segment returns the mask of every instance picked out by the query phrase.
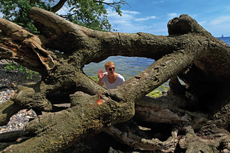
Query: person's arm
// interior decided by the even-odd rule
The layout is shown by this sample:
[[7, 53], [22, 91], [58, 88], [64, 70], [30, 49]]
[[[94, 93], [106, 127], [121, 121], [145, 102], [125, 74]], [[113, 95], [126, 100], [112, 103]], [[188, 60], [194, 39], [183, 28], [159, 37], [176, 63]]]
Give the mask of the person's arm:
[[102, 79], [99, 78], [98, 84], [102, 86], [104, 83], [103, 84]]
[[102, 80], [106, 74], [103, 74], [103, 70], [101, 69], [99, 69], [98, 74], [99, 79], [98, 84], [102, 86], [104, 83], [103, 84]]
[[122, 85], [125, 81], [125, 79], [122, 75]]

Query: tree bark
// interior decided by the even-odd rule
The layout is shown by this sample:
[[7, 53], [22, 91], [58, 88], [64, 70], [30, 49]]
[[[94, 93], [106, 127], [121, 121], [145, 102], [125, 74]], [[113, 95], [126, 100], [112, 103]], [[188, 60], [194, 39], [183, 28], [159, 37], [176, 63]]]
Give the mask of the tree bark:
[[60, 10], [64, 5], [67, 0], [60, 0], [56, 5], [52, 7], [52, 12], [56, 12]]
[[[29, 122], [25, 129], [31, 138], [25, 141], [7, 147], [3, 152], [60, 152], [87, 138], [94, 136], [102, 131], [109, 133], [127, 145], [143, 150], [159, 151], [164, 152], [182, 150], [194, 151], [194, 147], [198, 145], [201, 151], [217, 150], [212, 147], [223, 149], [222, 144], [229, 142], [228, 126], [230, 122], [228, 117], [229, 89], [230, 68], [229, 57], [230, 47], [220, 40], [214, 37], [204, 29], [193, 19], [187, 15], [182, 15], [169, 21], [168, 26], [169, 36], [158, 36], [146, 33], [138, 33], [134, 34], [126, 33], [104, 32], [89, 29], [69, 22], [50, 12], [35, 7], [30, 10], [30, 17], [40, 33], [39, 35], [32, 34], [21, 27], [0, 17], [0, 56], [7, 59], [11, 59], [32, 70], [39, 72], [42, 76], [42, 80], [33, 86], [21, 87], [11, 100], [15, 103], [9, 102], [0, 106], [3, 115], [5, 109], [31, 108], [41, 115]], [[85, 75], [82, 69], [84, 65], [93, 62], [98, 62], [115, 55], [145, 57], [155, 59], [155, 62], [142, 72], [134, 76], [115, 89], [107, 90], [100, 86]], [[150, 136], [142, 140], [140, 135], [133, 134], [127, 135], [127, 131], [123, 132], [126, 122], [133, 118], [135, 123], [143, 122], [151, 124], [170, 125], [171, 129], [167, 129], [172, 136], [166, 140], [158, 140]], [[166, 96], [156, 99], [144, 96], [171, 78], [170, 91]], [[58, 103], [71, 103], [71, 108], [56, 112], [53, 106]], [[11, 114], [7, 111], [7, 117], [1, 118], [1, 124], [5, 124]], [[120, 122], [125, 122], [124, 126], [116, 127]], [[217, 134], [206, 133], [207, 128]], [[184, 81], [185, 85], [181, 85], [178, 78]], [[217, 138], [216, 135], [224, 135], [224, 138]], [[205, 141], [207, 137], [214, 140]], [[102, 105], [96, 104], [99, 99]], [[189, 143], [184, 143], [187, 138]], [[202, 148], [203, 144], [208, 146]], [[202, 143], [193, 143], [197, 141]]]

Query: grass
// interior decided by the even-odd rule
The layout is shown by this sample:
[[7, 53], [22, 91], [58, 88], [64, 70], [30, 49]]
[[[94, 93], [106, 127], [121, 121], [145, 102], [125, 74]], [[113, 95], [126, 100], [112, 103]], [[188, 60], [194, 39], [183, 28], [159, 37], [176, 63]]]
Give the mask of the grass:
[[15, 71], [24, 72], [27, 74], [27, 79], [32, 79], [33, 75], [38, 75], [39, 73], [28, 69], [19, 64], [11, 62], [9, 62], [6, 67], [4, 67], [5, 70], [9, 72], [11, 71]]

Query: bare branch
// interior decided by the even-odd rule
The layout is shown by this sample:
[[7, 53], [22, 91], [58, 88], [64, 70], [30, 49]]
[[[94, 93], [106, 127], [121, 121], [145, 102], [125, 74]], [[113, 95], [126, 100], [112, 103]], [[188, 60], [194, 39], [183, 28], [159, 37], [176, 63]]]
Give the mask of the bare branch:
[[52, 12], [56, 12], [60, 10], [63, 6], [67, 0], [59, 0], [59, 1], [56, 5], [52, 7]]
[[111, 3], [102, 1], [98, 1], [94, 0], [94, 2], [100, 3], [113, 7], [115, 6], [113, 5], [117, 5], [119, 4], [126, 5], [124, 4], [128, 5], [128, 3], [124, 0], [120, 0], [117, 2], [115, 1]]

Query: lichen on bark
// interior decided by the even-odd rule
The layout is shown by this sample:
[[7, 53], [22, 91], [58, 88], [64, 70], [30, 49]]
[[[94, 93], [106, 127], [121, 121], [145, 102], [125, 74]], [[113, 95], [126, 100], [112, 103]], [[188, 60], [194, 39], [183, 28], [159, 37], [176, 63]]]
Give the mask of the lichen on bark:
[[[33, 7], [30, 12], [30, 17], [40, 33], [34, 34], [7, 20], [0, 18], [0, 56], [7, 59], [11, 59], [28, 68], [38, 72], [42, 75], [42, 79], [37, 84], [25, 87], [21, 86], [11, 100], [0, 106], [1, 114], [0, 113], [1, 125], [5, 124], [11, 115], [21, 108], [32, 108], [39, 114], [35, 119], [30, 121], [25, 128], [28, 139], [9, 146], [2, 152], [64, 152], [72, 147], [76, 149], [89, 138], [98, 138], [97, 135], [104, 132], [110, 135], [126, 146], [130, 146], [129, 150], [136, 148], [140, 150], [165, 152], [182, 150], [207, 152], [208, 151], [218, 152], [228, 148], [229, 137], [228, 126], [230, 121], [228, 116], [229, 112], [228, 106], [229, 100], [229, 57], [230, 47], [220, 40], [214, 37], [188, 15], [182, 15], [169, 21], [168, 26], [169, 36], [158, 36], [140, 32], [135, 34], [114, 32], [103, 32], [90, 29], [72, 23], [48, 11]], [[84, 65], [93, 62], [99, 62], [110, 56], [118, 55], [131, 57], [135, 56], [151, 58], [157, 60], [143, 71], [129, 79], [116, 89], [106, 90], [88, 77], [83, 71]], [[158, 99], [145, 96], [169, 79], [170, 91]], [[69, 103], [71, 108], [62, 108], [57, 110], [54, 104]], [[111, 151], [116, 149], [110, 148], [106, 145], [101, 147]], [[179, 79], [185, 83], [182, 85]], [[100, 105], [96, 102], [100, 99]]]

